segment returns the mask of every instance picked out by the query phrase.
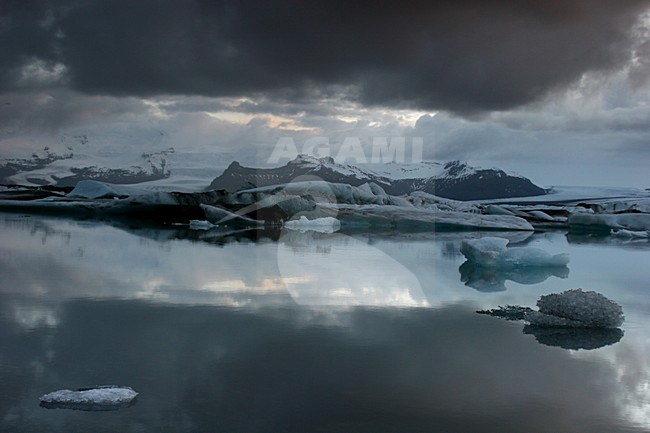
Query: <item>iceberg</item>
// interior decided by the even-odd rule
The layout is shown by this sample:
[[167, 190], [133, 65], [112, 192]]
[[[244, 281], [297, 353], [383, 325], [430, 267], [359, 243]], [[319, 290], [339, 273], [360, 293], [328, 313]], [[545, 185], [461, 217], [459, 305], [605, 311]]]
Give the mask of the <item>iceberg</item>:
[[569, 262], [569, 258], [568, 254], [560, 254], [552, 255], [540, 249], [531, 247], [524, 247], [508, 248], [509, 239], [494, 237], [485, 237], [479, 239], [465, 240], [461, 243], [460, 252], [471, 262], [479, 266], [488, 267], [510, 268], [517, 267], [559, 267], [566, 266]]
[[625, 320], [621, 306], [603, 295], [593, 291], [584, 291], [580, 289], [574, 289], [560, 293], [541, 296], [537, 303], [538, 312], [528, 307], [507, 305], [494, 309], [476, 311], [479, 313], [515, 321], [522, 320], [529, 323], [523, 329], [524, 334], [533, 334], [540, 344], [574, 350], [582, 349], [589, 350], [617, 343], [623, 336], [623, 331], [619, 328]]
[[543, 296], [538, 300], [537, 305], [540, 311], [527, 313], [525, 319], [532, 325], [548, 327], [578, 327], [601, 328], [619, 328], [625, 320], [621, 306], [603, 295], [593, 291], [584, 291], [580, 289], [575, 289], [556, 294], [551, 294]]
[[284, 223], [284, 227], [291, 230], [310, 231], [314, 231], [324, 233], [333, 233], [339, 230], [341, 225], [340, 221], [335, 218], [331, 217], [316, 218], [311, 220], [302, 215], [299, 219], [287, 221]]
[[424, 208], [389, 205], [347, 205], [343, 204], [336, 207], [338, 218], [345, 229], [353, 229], [366, 228], [411, 231], [456, 230], [514, 230], [533, 231], [534, 229], [528, 222], [521, 218], [509, 215], [485, 215], [465, 212], [449, 211], [437, 211]]
[[53, 392], [40, 396], [40, 406], [50, 409], [59, 408], [66, 409], [90, 411], [109, 411], [131, 406], [134, 403], [138, 393], [130, 387], [110, 385], [87, 388], [81, 388], [75, 391], [66, 389]]
[[216, 227], [218, 226], [206, 220], [190, 220], [189, 225], [190, 230], [209, 230]]
[[601, 214], [580, 213], [569, 216], [568, 221], [571, 231], [609, 234], [612, 229], [622, 229], [632, 231], [650, 231], [650, 214], [642, 213]]

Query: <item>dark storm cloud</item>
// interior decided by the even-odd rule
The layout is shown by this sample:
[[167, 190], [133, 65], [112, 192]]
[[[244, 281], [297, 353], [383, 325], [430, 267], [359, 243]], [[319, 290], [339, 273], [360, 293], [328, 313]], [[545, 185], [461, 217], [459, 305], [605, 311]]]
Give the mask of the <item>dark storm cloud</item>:
[[531, 101], [580, 77], [585, 71], [615, 68], [629, 60], [633, 39], [631, 29], [648, 1], [461, 1], [393, 3], [334, 1], [323, 2], [281, 1], [138, 1], [7, 2], [3, 7], [0, 26], [3, 55], [0, 72], [5, 88], [19, 85], [21, 65], [39, 59], [46, 66], [58, 63], [66, 66], [66, 78], [74, 89], [93, 94], [148, 96], [162, 94], [189, 94], [213, 96], [273, 95], [292, 100], [314, 97], [314, 89], [336, 92], [361, 103], [451, 110], [465, 113], [514, 107]]

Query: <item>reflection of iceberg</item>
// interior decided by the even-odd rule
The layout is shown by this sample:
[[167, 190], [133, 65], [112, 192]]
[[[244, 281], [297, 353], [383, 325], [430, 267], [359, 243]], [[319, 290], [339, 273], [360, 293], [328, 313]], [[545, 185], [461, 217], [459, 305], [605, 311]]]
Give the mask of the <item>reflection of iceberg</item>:
[[51, 392], [40, 397], [40, 405], [51, 410], [56, 408], [89, 411], [109, 411], [131, 406], [134, 403], [138, 393], [129, 387], [123, 387], [111, 385], [107, 386], [100, 386], [89, 388], [82, 388], [76, 391], [68, 390], [62, 390]]
[[524, 334], [534, 335], [536, 340], [540, 343], [549, 346], [561, 347], [565, 349], [576, 350], [582, 349], [586, 350], [590, 350], [614, 344], [621, 340], [624, 334], [622, 330], [618, 328], [577, 328], [545, 327], [530, 325], [526, 325], [523, 330]]
[[217, 206], [213, 206], [205, 204], [201, 204], [200, 207], [204, 212], [207, 220], [211, 223], [216, 225], [223, 224], [245, 226], [252, 226], [259, 225], [260, 222], [244, 215], [239, 215], [221, 207]]
[[[603, 231], [605, 232], [593, 233], [580, 233], [570, 232], [566, 234], [566, 238], [569, 243], [576, 244], [587, 244], [611, 246], [615, 246], [629, 248], [647, 248], [650, 243], [650, 238], [617, 235], [611, 232]], [[636, 232], [640, 234], [645, 232]]]
[[468, 260], [474, 263], [478, 266], [508, 268], [523, 267], [557, 267], [566, 266], [570, 260], [568, 254], [560, 254], [552, 255], [538, 248], [527, 247], [507, 248], [509, 241], [506, 239], [494, 237], [485, 237], [480, 239], [464, 240], [461, 244], [460, 251]]
[[497, 268], [499, 267], [486, 267], [478, 265], [471, 261], [465, 261], [459, 268], [461, 276], [461, 280], [467, 286], [483, 292], [493, 292], [506, 290], [505, 281], [510, 280], [520, 284], [530, 285], [540, 283], [552, 276], [560, 278], [566, 278], [569, 273], [569, 269], [565, 266], [548, 266]]

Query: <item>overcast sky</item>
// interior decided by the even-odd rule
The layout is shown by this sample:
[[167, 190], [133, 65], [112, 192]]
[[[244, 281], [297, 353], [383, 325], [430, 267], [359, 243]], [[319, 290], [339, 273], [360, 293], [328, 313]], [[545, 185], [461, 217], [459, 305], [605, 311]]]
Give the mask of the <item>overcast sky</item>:
[[305, 1], [89, 0], [34, 1], [3, 0], [0, 10], [0, 156], [27, 155], [35, 149], [69, 142], [82, 133], [105, 149], [137, 153], [172, 146], [178, 150], [213, 153], [226, 165], [233, 159], [263, 167], [280, 137], [292, 137], [299, 149], [310, 136], [328, 137], [333, 153], [346, 137], [356, 137], [368, 147], [374, 137], [423, 137], [425, 159], [445, 160], [458, 159], [515, 170], [544, 185], [561, 184], [650, 186], [647, 166], [650, 161], [650, 1], [497, 0], [398, 2]]

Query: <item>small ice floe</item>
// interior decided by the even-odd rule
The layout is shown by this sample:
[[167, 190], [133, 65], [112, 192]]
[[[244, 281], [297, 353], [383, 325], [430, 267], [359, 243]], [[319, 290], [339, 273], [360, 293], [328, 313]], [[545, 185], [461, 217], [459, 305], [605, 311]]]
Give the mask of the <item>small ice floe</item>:
[[40, 405], [51, 410], [56, 408], [89, 411], [110, 411], [133, 405], [138, 393], [130, 387], [109, 385], [86, 388], [81, 388], [75, 391], [66, 389], [52, 392], [44, 395], [40, 397]]
[[461, 243], [460, 252], [471, 262], [479, 266], [508, 268], [515, 267], [551, 267], [566, 266], [569, 262], [569, 258], [568, 254], [560, 254], [552, 255], [538, 248], [524, 247], [508, 248], [509, 239], [494, 237], [485, 237], [479, 239], [465, 240]]
[[302, 216], [297, 220], [292, 220], [284, 222], [284, 227], [291, 230], [312, 231], [323, 233], [332, 233], [338, 231], [340, 228], [341, 224], [338, 219], [331, 217], [315, 218], [317, 219], [310, 220], [304, 216]]

